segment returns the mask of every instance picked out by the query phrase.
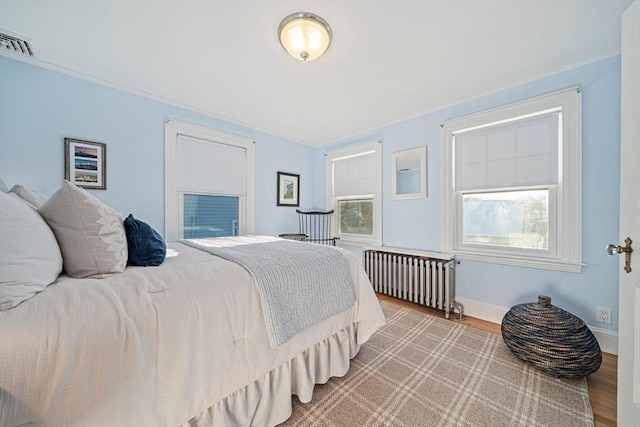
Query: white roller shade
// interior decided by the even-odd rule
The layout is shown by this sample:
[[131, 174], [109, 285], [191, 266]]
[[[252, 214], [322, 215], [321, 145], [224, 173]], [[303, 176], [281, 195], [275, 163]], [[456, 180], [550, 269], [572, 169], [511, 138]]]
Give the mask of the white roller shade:
[[556, 111], [539, 116], [467, 131], [463, 131], [454, 134], [454, 190], [464, 190], [554, 184], [558, 183], [558, 157], [560, 112]]
[[369, 152], [353, 156], [340, 158], [333, 160], [333, 169], [334, 197], [341, 197], [359, 195], [372, 195], [376, 193], [376, 164], [375, 151]]
[[246, 150], [229, 145], [178, 135], [176, 153], [176, 187], [179, 192], [193, 192], [228, 195], [246, 195]]

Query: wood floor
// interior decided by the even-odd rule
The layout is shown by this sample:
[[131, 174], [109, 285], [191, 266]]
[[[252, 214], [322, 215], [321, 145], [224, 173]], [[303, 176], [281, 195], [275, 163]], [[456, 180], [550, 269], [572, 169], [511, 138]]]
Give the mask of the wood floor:
[[[591, 403], [594, 413], [595, 427], [613, 426], [617, 426], [617, 356], [606, 353], [603, 353], [603, 360], [601, 366], [597, 372], [589, 376], [587, 379]], [[451, 320], [492, 333], [500, 335], [500, 325], [471, 317], [467, 316], [461, 321], [457, 319], [457, 315], [452, 315]], [[394, 298], [389, 297], [381, 294], [377, 294], [379, 300], [385, 301], [427, 313], [436, 316], [444, 318], [444, 312]]]

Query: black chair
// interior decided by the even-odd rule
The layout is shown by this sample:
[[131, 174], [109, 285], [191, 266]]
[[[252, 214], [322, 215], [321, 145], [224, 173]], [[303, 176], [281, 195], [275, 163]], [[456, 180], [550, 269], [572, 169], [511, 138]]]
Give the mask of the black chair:
[[304, 241], [320, 244], [331, 245], [335, 246], [337, 238], [335, 237], [331, 237], [332, 228], [331, 227], [331, 222], [334, 211], [321, 211], [315, 210], [305, 211], [298, 209], [296, 211], [299, 216], [299, 228], [300, 234], [305, 235]]

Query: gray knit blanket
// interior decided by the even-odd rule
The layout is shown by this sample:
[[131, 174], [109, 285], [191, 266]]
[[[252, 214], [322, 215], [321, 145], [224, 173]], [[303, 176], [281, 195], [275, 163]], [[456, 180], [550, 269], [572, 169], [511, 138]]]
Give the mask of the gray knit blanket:
[[235, 237], [192, 239], [179, 240], [185, 244], [236, 263], [243, 267], [252, 275], [259, 294], [269, 339], [271, 347], [277, 347], [285, 343], [303, 329], [331, 316], [352, 306], [355, 301], [355, 293], [346, 257], [339, 251], [332, 247], [261, 236], [241, 236]]

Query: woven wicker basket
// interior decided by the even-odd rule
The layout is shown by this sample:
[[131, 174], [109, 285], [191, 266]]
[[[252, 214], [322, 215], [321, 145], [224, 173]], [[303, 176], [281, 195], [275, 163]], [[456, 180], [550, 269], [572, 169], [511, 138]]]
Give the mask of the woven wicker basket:
[[537, 303], [520, 304], [512, 307], [503, 319], [501, 328], [504, 341], [509, 349], [519, 358], [556, 377], [581, 378], [597, 371], [601, 364], [602, 358], [601, 350], [595, 337], [586, 325], [581, 319], [562, 309], [551, 305], [551, 298], [539, 295]]

